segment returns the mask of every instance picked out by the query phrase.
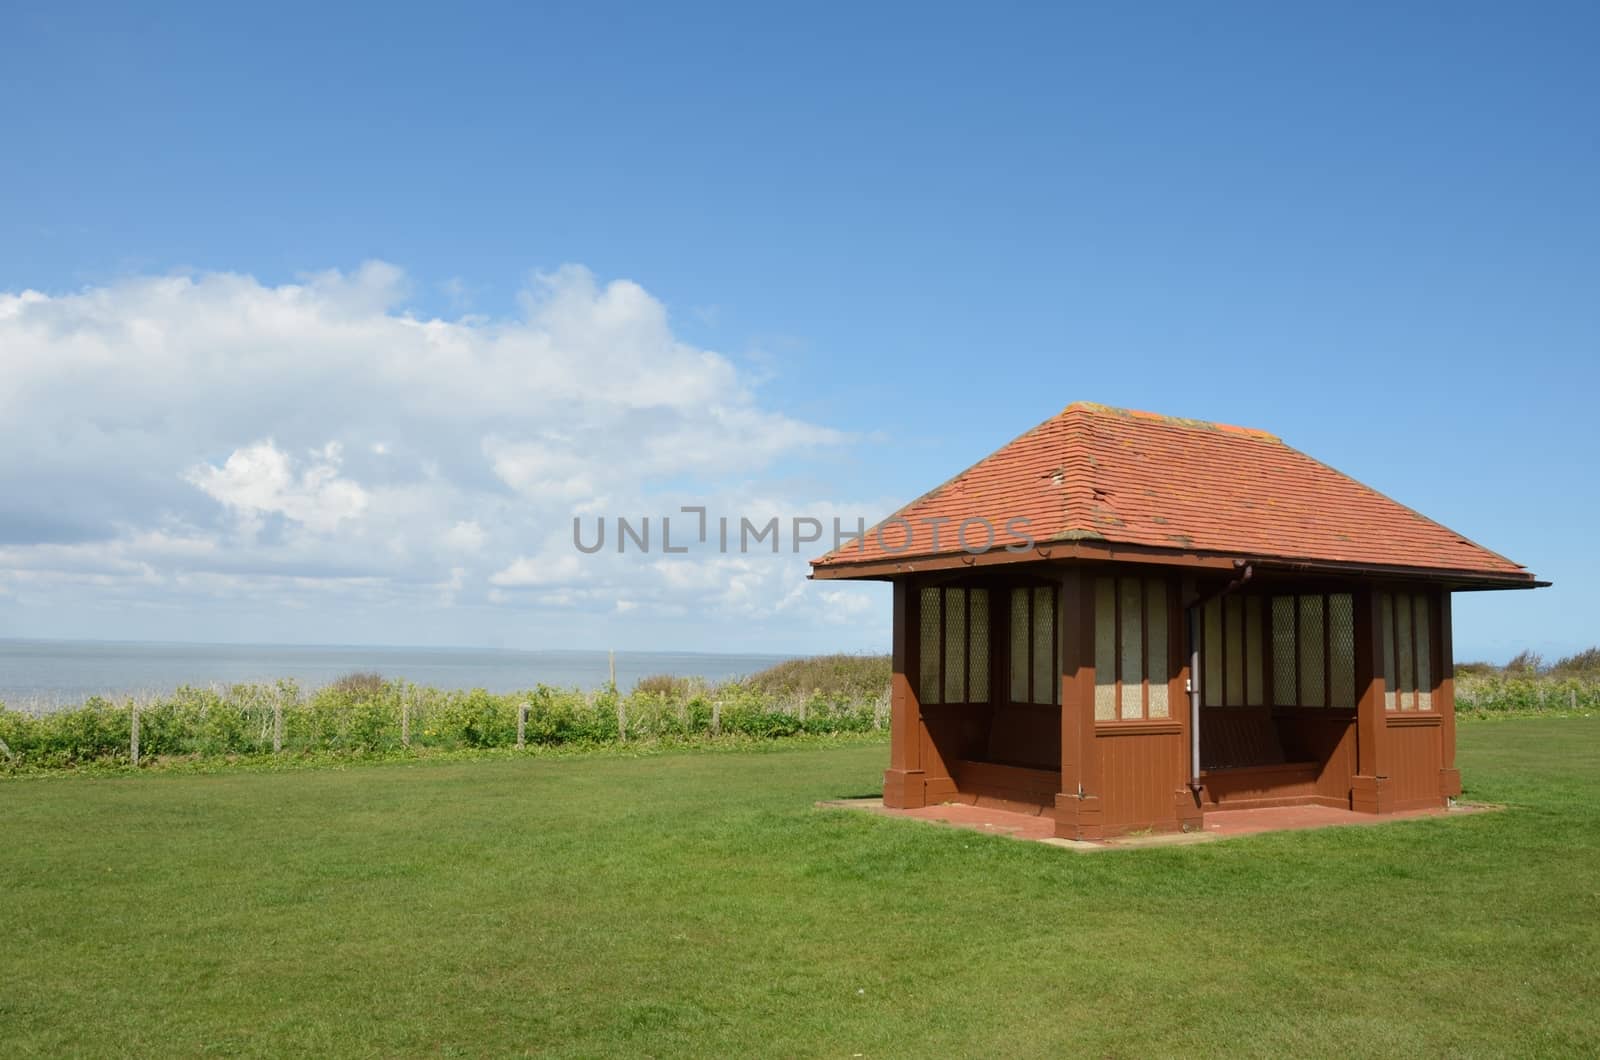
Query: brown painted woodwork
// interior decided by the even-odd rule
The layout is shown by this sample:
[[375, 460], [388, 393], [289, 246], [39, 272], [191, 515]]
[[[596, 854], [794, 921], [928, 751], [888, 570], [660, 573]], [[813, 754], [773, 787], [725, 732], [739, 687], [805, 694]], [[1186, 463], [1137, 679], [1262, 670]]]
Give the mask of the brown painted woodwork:
[[1355, 660], [1357, 703], [1357, 772], [1352, 778], [1351, 808], [1360, 812], [1383, 813], [1394, 810], [1391, 779], [1382, 662], [1381, 624], [1378, 592], [1371, 587], [1362, 587], [1354, 593]]
[[1444, 800], [1439, 791], [1439, 777], [1441, 769], [1441, 719], [1437, 714], [1412, 712], [1406, 713], [1392, 712], [1387, 717], [1386, 752], [1390, 765], [1388, 792], [1391, 801], [1380, 813], [1442, 805]]
[[1186, 781], [1188, 746], [1181, 726], [1099, 726], [1095, 740], [1101, 778], [1100, 789], [1102, 834], [1113, 834], [1145, 828], [1174, 831], [1181, 825], [1175, 794]]
[[1095, 678], [1093, 637], [1094, 603], [1089, 579], [1081, 565], [1071, 565], [1062, 570], [1057, 597], [1057, 653], [1062, 684], [1061, 705], [1061, 786], [1056, 798], [1057, 835], [1064, 838], [1093, 839], [1102, 837], [1101, 771], [1095, 730], [1094, 707]]
[[1441, 753], [1440, 780], [1440, 796], [1446, 800], [1460, 796], [1462, 791], [1461, 778], [1455, 762], [1456, 732], [1451, 594], [1444, 590], [1436, 590], [1434, 594], [1436, 641], [1436, 650], [1433, 673], [1437, 675], [1433, 703], [1441, 719], [1440, 741]]
[[[1270, 631], [1262, 635], [1266, 706], [1201, 708], [1202, 790], [1199, 799], [1189, 790], [1188, 646], [1185, 607], [1206, 589], [1190, 578], [1168, 580], [1168, 718], [1095, 721], [1095, 578], [1105, 567], [1063, 563], [1031, 568], [1014, 580], [983, 571], [941, 579], [940, 585], [990, 588], [989, 699], [979, 703], [921, 703], [918, 696], [921, 580], [901, 578], [894, 582], [894, 634], [890, 763], [885, 775], [885, 803], [900, 808], [959, 801], [1053, 817], [1057, 836], [1090, 840], [1134, 831], [1202, 828], [1204, 810], [1315, 804], [1382, 813], [1439, 805], [1460, 791], [1454, 760], [1454, 721], [1448, 589], [1407, 584], [1276, 580], [1249, 590], [1263, 595], [1262, 622], [1271, 622], [1266, 595], [1350, 591], [1354, 606], [1356, 709], [1272, 705]], [[1377, 594], [1421, 591], [1429, 608], [1433, 711], [1385, 711]], [[1010, 697], [1010, 589], [1019, 584], [1039, 585], [1045, 573], [1056, 583], [1056, 650], [1061, 686], [1060, 706], [1013, 702]], [[1331, 699], [1331, 672], [1322, 682]], [[1142, 566], [1141, 577], [1161, 576]]]
[[919, 629], [915, 586], [908, 578], [894, 582], [892, 604], [893, 608], [891, 698], [891, 735], [890, 764], [884, 779], [884, 803], [894, 808], [911, 808], [926, 805], [926, 794], [921, 759], [923, 728], [914, 677], [917, 672], [917, 656]]

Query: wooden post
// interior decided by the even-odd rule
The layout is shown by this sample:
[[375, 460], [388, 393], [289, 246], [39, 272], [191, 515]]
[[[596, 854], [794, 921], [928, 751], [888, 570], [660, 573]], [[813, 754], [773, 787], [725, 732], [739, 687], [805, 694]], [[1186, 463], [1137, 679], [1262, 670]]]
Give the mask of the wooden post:
[[882, 731], [887, 695], [880, 695], [873, 701], [873, 727], [875, 731]]
[[624, 700], [619, 696], [616, 701], [616, 712], [619, 735], [619, 743], [627, 743], [627, 725], [626, 708]]
[[808, 700], [801, 698], [798, 703], [797, 714], [799, 723], [803, 727], [807, 720], [808, 706]]
[[1100, 767], [1094, 717], [1094, 601], [1091, 582], [1076, 564], [1063, 572], [1059, 581], [1056, 622], [1060, 661], [1062, 766], [1061, 789], [1056, 798], [1056, 837], [1078, 840], [1095, 840], [1103, 837]]
[[284, 729], [283, 720], [282, 689], [277, 689], [274, 694], [273, 717], [273, 751], [274, 755], [281, 754]]
[[400, 705], [401, 719], [401, 739], [403, 747], [409, 748], [411, 742], [410, 735], [409, 690], [402, 687]]
[[527, 701], [519, 705], [517, 727], [516, 746], [518, 750], [525, 750], [526, 724], [529, 707]]
[[140, 763], [140, 731], [139, 704], [137, 700], [133, 700], [130, 704], [131, 719], [130, 732], [130, 755], [133, 766], [137, 767]]
[[1440, 589], [1437, 594], [1437, 654], [1434, 659], [1434, 673], [1439, 674], [1438, 687], [1434, 697], [1435, 709], [1441, 714], [1440, 739], [1441, 751], [1440, 796], [1447, 803], [1462, 794], [1460, 773], [1456, 765], [1456, 740], [1452, 616], [1452, 597], [1449, 589]]
[[609, 676], [609, 684], [612, 691], [616, 691], [616, 678], [615, 655], [614, 650], [608, 650]]
[[1357, 812], [1384, 813], [1392, 809], [1394, 798], [1389, 772], [1389, 739], [1386, 710], [1380, 593], [1371, 587], [1361, 587], [1353, 594], [1354, 614], [1355, 681], [1357, 694], [1356, 771], [1352, 778], [1351, 808]]
[[887, 807], [912, 808], [926, 806], [926, 786], [921, 754], [922, 721], [914, 676], [917, 671], [918, 629], [917, 623], [916, 588], [908, 579], [900, 578], [893, 581], [892, 630], [891, 730], [890, 768], [885, 772], [883, 801]]
[[721, 700], [715, 701], [712, 706], [711, 723], [711, 735], [714, 737], [720, 736], [721, 726]]

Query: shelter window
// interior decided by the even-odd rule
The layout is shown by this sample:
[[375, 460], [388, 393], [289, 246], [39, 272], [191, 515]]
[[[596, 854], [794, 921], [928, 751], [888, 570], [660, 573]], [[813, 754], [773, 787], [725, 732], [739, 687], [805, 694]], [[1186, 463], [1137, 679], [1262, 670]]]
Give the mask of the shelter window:
[[923, 588], [920, 594], [919, 699], [924, 704], [988, 702], [989, 697], [989, 617], [990, 595], [987, 589], [947, 588]]
[[1056, 588], [1052, 586], [1013, 587], [1010, 593], [1010, 702], [1048, 705], [1060, 703], [1060, 670], [1057, 664], [1056, 609]]
[[1107, 577], [1095, 578], [1095, 715], [1097, 721], [1165, 719], [1170, 715], [1168, 682], [1171, 674], [1169, 585], [1159, 578]]
[[1386, 710], [1392, 711], [1432, 711], [1432, 621], [1430, 601], [1426, 595], [1409, 593], [1392, 594], [1384, 593], [1379, 595], [1380, 635]]
[[1269, 597], [1232, 595], [1207, 601], [1202, 614], [1203, 657], [1202, 692], [1205, 706], [1286, 706], [1355, 708], [1353, 597], [1347, 593], [1324, 594], [1282, 594]]

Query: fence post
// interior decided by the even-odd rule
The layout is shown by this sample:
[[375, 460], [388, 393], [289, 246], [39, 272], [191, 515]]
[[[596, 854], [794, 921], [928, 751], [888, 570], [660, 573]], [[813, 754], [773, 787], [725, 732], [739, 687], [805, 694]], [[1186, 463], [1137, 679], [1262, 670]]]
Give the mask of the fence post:
[[140, 763], [140, 735], [139, 704], [137, 700], [133, 700], [130, 704], [131, 717], [130, 738], [130, 755], [133, 766], [137, 767]]
[[873, 715], [873, 726], [875, 731], [882, 729], [883, 717], [884, 697], [881, 695], [874, 698]]
[[273, 717], [273, 754], [280, 754], [282, 750], [283, 735], [284, 731], [283, 722], [282, 689], [277, 689], [274, 694]]
[[400, 697], [401, 729], [401, 739], [403, 747], [410, 748], [410, 741], [409, 688], [402, 688]]
[[525, 749], [526, 724], [529, 707], [528, 702], [523, 702], [519, 707], [518, 713], [516, 746], [519, 751]]
[[808, 700], [802, 698], [799, 702], [797, 714], [799, 723], [803, 726], [806, 722], [807, 718], [808, 704]]
[[711, 734], [713, 737], [720, 736], [721, 724], [721, 700], [713, 701], [711, 719]]
[[619, 734], [619, 743], [627, 743], [627, 728], [626, 709], [625, 702], [618, 696], [616, 704], [616, 711]]
[[610, 687], [613, 692], [616, 690], [616, 678], [615, 655], [614, 650], [608, 650], [609, 672], [609, 681]]

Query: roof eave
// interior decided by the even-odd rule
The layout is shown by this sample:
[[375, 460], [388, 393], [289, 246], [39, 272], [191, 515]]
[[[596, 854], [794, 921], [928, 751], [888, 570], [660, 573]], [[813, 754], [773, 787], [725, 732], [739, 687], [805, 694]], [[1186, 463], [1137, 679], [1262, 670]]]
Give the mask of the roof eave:
[[1065, 560], [1138, 563], [1218, 570], [1229, 570], [1247, 562], [1266, 570], [1294, 571], [1309, 574], [1356, 576], [1434, 581], [1465, 590], [1524, 589], [1547, 587], [1552, 584], [1526, 572], [1448, 569], [1200, 550], [1170, 549], [1122, 544], [1102, 540], [1084, 539], [1041, 543], [1014, 552], [1002, 547], [979, 553], [957, 552], [846, 561], [827, 556], [812, 562], [814, 580], [890, 580], [922, 572]]

